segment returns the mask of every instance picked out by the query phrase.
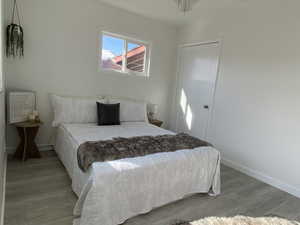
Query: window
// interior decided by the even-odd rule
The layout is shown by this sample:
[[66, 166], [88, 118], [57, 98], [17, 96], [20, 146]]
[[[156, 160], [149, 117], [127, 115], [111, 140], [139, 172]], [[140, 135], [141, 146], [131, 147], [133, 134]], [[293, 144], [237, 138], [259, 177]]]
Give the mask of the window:
[[102, 35], [102, 43], [101, 60], [100, 64], [102, 69], [116, 71], [124, 73], [144, 76], [148, 76], [149, 61], [149, 45], [145, 42], [136, 40], [122, 36], [114, 34], [104, 32]]

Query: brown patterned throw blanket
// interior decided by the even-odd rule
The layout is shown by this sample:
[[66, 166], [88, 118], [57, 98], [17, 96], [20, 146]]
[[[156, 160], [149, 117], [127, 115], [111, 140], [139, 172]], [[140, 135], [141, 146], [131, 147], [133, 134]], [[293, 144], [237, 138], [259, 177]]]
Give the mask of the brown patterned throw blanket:
[[82, 171], [86, 172], [91, 165], [95, 162], [102, 162], [116, 160], [126, 158], [130, 158], [142, 156], [162, 152], [172, 152], [183, 149], [192, 149], [203, 146], [211, 146], [210, 144], [204, 141], [198, 139], [187, 134], [181, 133], [174, 135], [145, 136], [132, 137], [130, 138], [124, 138], [118, 137], [111, 140], [100, 141], [86, 142], [80, 145], [77, 152], [78, 163], [79, 167]]

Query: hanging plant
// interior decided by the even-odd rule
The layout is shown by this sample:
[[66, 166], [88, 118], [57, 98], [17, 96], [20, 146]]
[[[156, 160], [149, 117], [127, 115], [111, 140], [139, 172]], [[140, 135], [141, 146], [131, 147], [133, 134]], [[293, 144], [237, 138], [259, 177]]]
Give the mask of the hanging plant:
[[[19, 12], [17, 2], [18, 1], [14, 0], [14, 4], [13, 8], [12, 19], [11, 24], [7, 26], [6, 31], [6, 56], [9, 57], [17, 57], [15, 56], [23, 57], [24, 55], [24, 36], [23, 29], [21, 26]], [[18, 20], [18, 24], [15, 23], [15, 12]]]

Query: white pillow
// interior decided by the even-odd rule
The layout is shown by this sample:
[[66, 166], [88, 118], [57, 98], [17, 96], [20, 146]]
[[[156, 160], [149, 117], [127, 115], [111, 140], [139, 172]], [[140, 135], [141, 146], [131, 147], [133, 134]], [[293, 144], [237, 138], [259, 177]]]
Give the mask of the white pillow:
[[54, 112], [54, 119], [52, 123], [54, 127], [58, 126], [62, 123], [97, 123], [97, 106], [96, 101], [105, 103], [105, 100], [98, 97], [67, 97], [55, 95], [51, 95], [51, 101]]
[[146, 102], [123, 99], [115, 98], [110, 98], [109, 101], [110, 104], [113, 104], [120, 103], [120, 121], [123, 122], [148, 122], [147, 111], [147, 106]]

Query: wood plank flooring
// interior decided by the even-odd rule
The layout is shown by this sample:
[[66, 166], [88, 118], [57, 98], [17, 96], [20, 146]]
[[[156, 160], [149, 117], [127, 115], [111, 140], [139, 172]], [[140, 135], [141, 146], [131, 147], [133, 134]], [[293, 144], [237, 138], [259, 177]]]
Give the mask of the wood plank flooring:
[[[228, 167], [222, 166], [222, 194], [217, 197], [210, 197], [206, 195], [195, 195], [190, 197], [154, 210], [150, 213], [133, 218], [127, 221], [124, 225], [168, 225], [178, 219], [193, 220], [208, 216], [224, 216], [245, 215], [254, 216], [275, 215], [291, 219], [300, 221], [300, 199], [292, 196], [275, 188], [254, 179]], [[45, 152], [42, 159], [31, 159], [25, 162], [8, 160], [6, 194], [5, 225], [71, 225], [73, 220], [72, 211], [77, 198], [70, 188], [71, 183], [64, 168], [58, 159], [54, 152]]]

